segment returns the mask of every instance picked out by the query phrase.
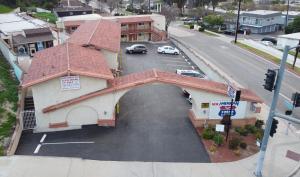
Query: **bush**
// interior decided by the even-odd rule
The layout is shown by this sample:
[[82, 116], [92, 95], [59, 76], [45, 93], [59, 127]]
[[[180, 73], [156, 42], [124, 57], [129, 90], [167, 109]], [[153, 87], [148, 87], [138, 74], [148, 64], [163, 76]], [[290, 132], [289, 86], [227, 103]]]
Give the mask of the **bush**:
[[218, 133], [216, 133], [213, 138], [215, 144], [219, 146], [222, 144], [223, 144], [224, 139], [222, 135]]
[[243, 142], [242, 143], [241, 141], [240, 146], [242, 149], [246, 149], [247, 147], [247, 143]]
[[250, 124], [246, 125], [245, 124], [245, 128], [249, 133], [254, 134], [258, 131], [258, 128], [256, 126], [252, 125], [248, 125]]
[[238, 138], [234, 138], [230, 140], [229, 143], [229, 149], [235, 150], [239, 148], [238, 147], [240, 144], [241, 140]]
[[204, 32], [205, 28], [201, 26], [202, 27], [199, 27], [198, 31], [200, 32]]
[[190, 29], [194, 29], [194, 24], [191, 24], [189, 25]]
[[256, 120], [255, 125], [255, 127], [259, 128], [257, 129], [262, 129], [263, 124], [264, 126], [264, 121], [262, 120]]
[[255, 133], [256, 139], [261, 140], [262, 140], [264, 132], [264, 130], [262, 129], [260, 129]]
[[247, 136], [248, 134], [249, 133], [247, 129], [241, 127], [237, 127], [236, 126], [235, 131], [241, 135], [242, 136]]
[[203, 132], [202, 137], [207, 140], [215, 138], [214, 137], [215, 133], [213, 128], [212, 127], [209, 127], [205, 128]]

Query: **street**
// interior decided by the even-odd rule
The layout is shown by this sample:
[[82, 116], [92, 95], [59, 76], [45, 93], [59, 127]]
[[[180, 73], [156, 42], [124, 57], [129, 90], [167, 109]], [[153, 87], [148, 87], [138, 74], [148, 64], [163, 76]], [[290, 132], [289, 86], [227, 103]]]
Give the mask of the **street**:
[[[267, 69], [276, 69], [280, 67], [264, 59], [234, 45], [223, 40], [219, 40], [220, 37], [214, 37], [178, 26], [172, 26], [169, 31], [171, 35], [182, 42], [187, 46], [193, 49], [202, 56], [214, 64], [226, 73], [236, 81], [240, 83], [243, 87], [248, 88], [252, 90], [261, 97], [263, 98], [267, 105], [270, 105], [272, 98], [273, 93], [266, 91], [263, 87], [265, 76]], [[284, 78], [281, 90], [279, 102], [278, 106], [279, 110], [283, 112], [286, 110], [284, 105], [284, 101], [291, 98], [292, 94], [293, 93], [300, 90], [300, 77], [290, 72], [285, 72]], [[300, 119], [300, 110], [295, 109], [292, 115]], [[209, 45], [207, 45], [207, 41], [209, 41]]]
[[[73, 130], [61, 132], [41, 133], [24, 132], [21, 138], [16, 154], [21, 155], [56, 156], [69, 157], [78, 157], [86, 159], [121, 161], [140, 161], [173, 162], [210, 162], [208, 155], [204, 147], [198, 134], [188, 118], [188, 110], [191, 106], [183, 95], [182, 91], [179, 87], [165, 84], [154, 84], [133, 89], [124, 95], [120, 100], [120, 113], [117, 120], [115, 128], [111, 128], [99, 127], [95, 125], [82, 127], [84, 128], [80, 130]], [[185, 55], [169, 55], [157, 54], [156, 50], [159, 45], [146, 44], [148, 50], [148, 54], [125, 54], [124, 48], [132, 43], [125, 44], [122, 44], [123, 51], [122, 56], [123, 75], [153, 68], [174, 72], [177, 69], [198, 69]]]

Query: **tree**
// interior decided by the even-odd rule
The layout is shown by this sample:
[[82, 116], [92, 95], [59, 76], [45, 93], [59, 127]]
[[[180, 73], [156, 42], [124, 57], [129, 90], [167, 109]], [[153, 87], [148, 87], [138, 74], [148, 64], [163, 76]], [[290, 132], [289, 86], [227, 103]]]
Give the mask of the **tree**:
[[173, 0], [173, 3], [177, 3], [177, 7], [179, 8], [181, 16], [183, 13], [184, 15], [184, 7], [186, 3], [187, 0]]
[[204, 17], [204, 22], [208, 24], [212, 27], [219, 26], [223, 24], [224, 22], [224, 18], [222, 16], [216, 15], [207, 15], [209, 16]]
[[288, 34], [293, 33], [300, 32], [300, 18], [299, 16], [295, 18], [293, 22], [288, 25], [285, 29], [285, 33]]
[[196, 7], [198, 8], [194, 8], [189, 11], [188, 15], [194, 17], [203, 17], [205, 14], [205, 8], [200, 6]]
[[172, 6], [170, 6], [166, 4], [165, 3], [162, 7], [161, 12], [161, 14], [165, 16], [166, 20], [165, 30], [167, 33], [168, 29], [168, 28], [171, 22], [175, 20], [178, 15], [178, 9]]
[[108, 6], [110, 13], [112, 13], [118, 6], [119, 1], [117, 0], [106, 0], [106, 2]]

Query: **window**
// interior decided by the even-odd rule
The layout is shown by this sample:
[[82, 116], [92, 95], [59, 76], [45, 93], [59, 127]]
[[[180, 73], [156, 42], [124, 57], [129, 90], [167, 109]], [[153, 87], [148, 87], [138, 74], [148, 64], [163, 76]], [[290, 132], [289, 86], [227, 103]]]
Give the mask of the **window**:
[[140, 26], [145, 24], [143, 23], [139, 23]]
[[126, 25], [125, 24], [121, 24], [121, 27], [125, 27]]
[[71, 30], [74, 31], [78, 28], [77, 27], [73, 27], [75, 26], [71, 27]]
[[260, 22], [259, 21], [258, 19], [255, 19], [255, 23], [256, 25]]
[[209, 108], [209, 103], [201, 103], [201, 108]]
[[81, 13], [84, 15], [87, 13], [85, 12]]
[[139, 33], [139, 36], [142, 36], [142, 33]]
[[121, 38], [126, 38], [128, 36], [124, 35], [121, 35]]
[[69, 15], [73, 15], [73, 12], [69, 12]]

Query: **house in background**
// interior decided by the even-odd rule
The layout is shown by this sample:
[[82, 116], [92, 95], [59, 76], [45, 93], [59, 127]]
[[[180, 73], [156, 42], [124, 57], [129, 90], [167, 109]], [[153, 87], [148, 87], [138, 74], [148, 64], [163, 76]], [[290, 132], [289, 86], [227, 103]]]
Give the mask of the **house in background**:
[[270, 33], [275, 32], [281, 29], [282, 23], [282, 13], [277, 11], [261, 10], [257, 10], [253, 11], [245, 11], [241, 14], [240, 21], [240, 28], [243, 29], [250, 29], [252, 33], [257, 34]]
[[78, 0], [62, 0], [57, 7], [53, 10], [55, 14], [59, 17], [71, 16], [75, 15], [79, 15], [92, 14], [93, 12], [93, 11], [92, 7], [89, 6], [84, 3], [83, 3]]
[[53, 42], [54, 38], [50, 29], [48, 28], [36, 28], [34, 29], [29, 29], [23, 30], [23, 34], [19, 34], [14, 36], [12, 36], [12, 43], [13, 51], [18, 55], [28, 55], [32, 57], [38, 51], [48, 48], [53, 47]]

